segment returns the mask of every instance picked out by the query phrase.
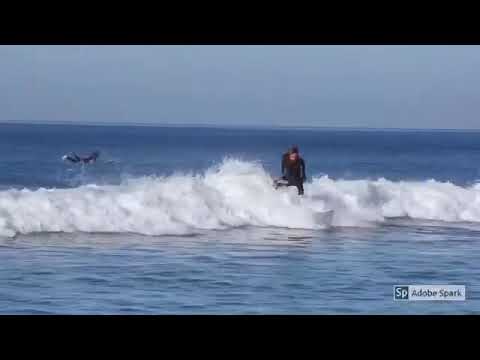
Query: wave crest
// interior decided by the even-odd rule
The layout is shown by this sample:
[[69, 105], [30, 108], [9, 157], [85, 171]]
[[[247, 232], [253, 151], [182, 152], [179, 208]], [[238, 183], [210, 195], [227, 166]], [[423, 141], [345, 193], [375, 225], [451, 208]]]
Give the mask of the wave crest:
[[[462, 187], [432, 180], [420, 182], [394, 182], [383, 179], [375, 180], [334, 180], [324, 176], [316, 178], [305, 185], [305, 197], [297, 197], [295, 188], [275, 190], [272, 186], [272, 178], [259, 164], [227, 158], [222, 164], [209, 169], [203, 174], [178, 174], [167, 177], [148, 177], [131, 179], [119, 185], [103, 186], [88, 185], [70, 189], [8, 190], [0, 191], [0, 236], [11, 236], [39, 232], [108, 232], [119, 233], [128, 232], [149, 235], [185, 235], [208, 229], [225, 229], [242, 226], [259, 226], [314, 229], [321, 229], [327, 226], [371, 226], [384, 221], [389, 217], [405, 217], [453, 222], [480, 222], [480, 185]], [[334, 209], [334, 214], [331, 224], [318, 217], [319, 213]]]

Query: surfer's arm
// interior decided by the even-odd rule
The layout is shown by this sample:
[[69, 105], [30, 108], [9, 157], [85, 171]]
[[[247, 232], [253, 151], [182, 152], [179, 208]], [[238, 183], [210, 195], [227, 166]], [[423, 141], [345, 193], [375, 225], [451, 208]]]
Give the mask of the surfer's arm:
[[80, 159], [85, 163], [88, 163], [94, 161], [96, 161], [99, 155], [99, 153], [97, 152], [93, 152], [93, 153], [86, 157]]
[[301, 167], [301, 177], [304, 182], [306, 179], [306, 174], [305, 163], [303, 159], [300, 159]]
[[68, 160], [74, 163], [76, 163], [80, 161], [81, 159], [74, 153], [67, 155], [63, 157], [64, 160]]
[[283, 178], [286, 174], [286, 163], [285, 165], [286, 160], [286, 156], [284, 155], [282, 156], [281, 167], [281, 173]]

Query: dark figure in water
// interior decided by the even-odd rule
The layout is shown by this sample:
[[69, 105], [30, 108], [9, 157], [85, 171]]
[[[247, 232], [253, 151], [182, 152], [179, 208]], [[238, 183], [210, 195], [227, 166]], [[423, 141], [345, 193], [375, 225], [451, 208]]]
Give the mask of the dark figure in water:
[[[283, 154], [282, 159], [282, 179], [286, 182], [285, 186], [297, 186], [299, 196], [304, 194], [303, 182], [304, 183], [306, 178], [305, 163], [303, 159], [299, 155], [298, 146], [293, 146], [287, 153]], [[279, 182], [276, 187], [281, 186]]]
[[288, 151], [282, 155], [281, 169], [282, 179], [285, 180], [286, 166], [287, 160], [288, 162], [289, 157], [292, 152], [294, 148], [293, 146], [292, 148], [288, 149]]
[[83, 162], [84, 164], [93, 163], [96, 161], [99, 156], [99, 153], [100, 152], [96, 151], [85, 157], [81, 157], [74, 153], [72, 153], [63, 157], [64, 160], [68, 160], [74, 163], [76, 163]]

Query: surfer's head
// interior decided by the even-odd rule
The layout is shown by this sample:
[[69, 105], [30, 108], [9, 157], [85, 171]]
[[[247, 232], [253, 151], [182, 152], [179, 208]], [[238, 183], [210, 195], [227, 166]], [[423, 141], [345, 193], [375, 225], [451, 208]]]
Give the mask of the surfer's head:
[[298, 158], [298, 153], [296, 152], [291, 152], [289, 155], [289, 160], [292, 161], [296, 161]]
[[298, 146], [297, 145], [293, 145], [291, 148], [290, 153], [293, 153], [298, 154], [299, 152]]

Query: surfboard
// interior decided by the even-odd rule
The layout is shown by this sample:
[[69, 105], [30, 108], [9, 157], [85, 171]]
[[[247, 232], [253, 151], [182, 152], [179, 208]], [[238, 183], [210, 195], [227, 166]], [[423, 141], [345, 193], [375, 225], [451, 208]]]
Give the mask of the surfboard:
[[288, 181], [283, 179], [275, 179], [273, 183], [273, 187], [274, 185], [275, 189], [277, 189], [281, 187], [287, 187], [288, 183]]

